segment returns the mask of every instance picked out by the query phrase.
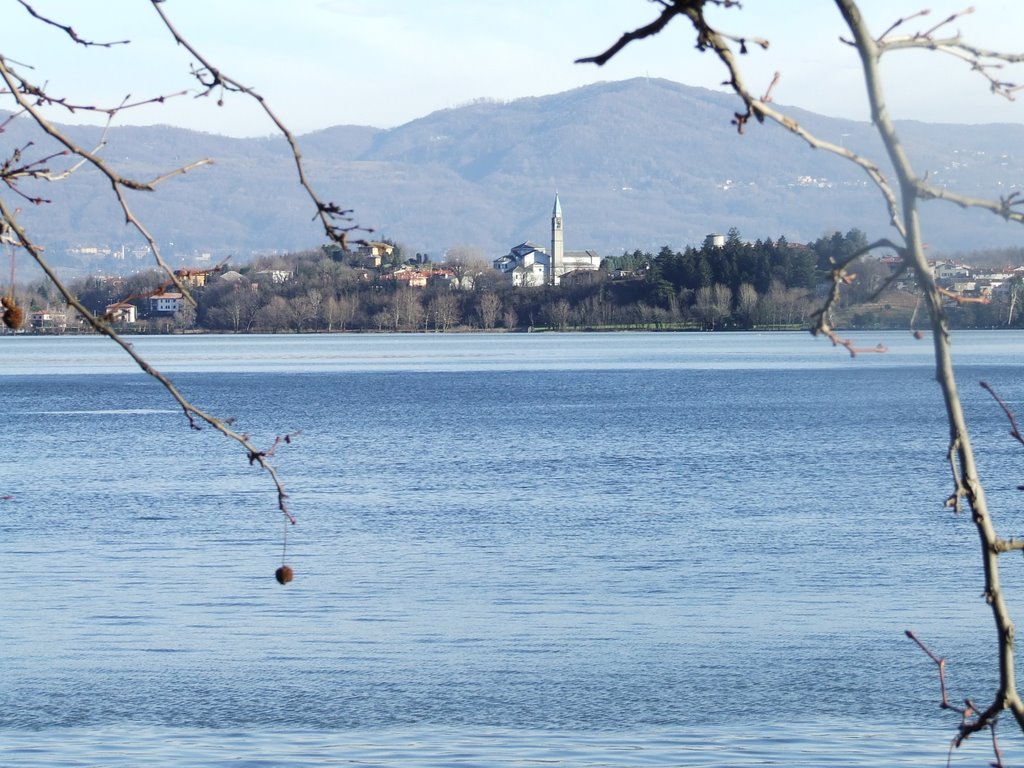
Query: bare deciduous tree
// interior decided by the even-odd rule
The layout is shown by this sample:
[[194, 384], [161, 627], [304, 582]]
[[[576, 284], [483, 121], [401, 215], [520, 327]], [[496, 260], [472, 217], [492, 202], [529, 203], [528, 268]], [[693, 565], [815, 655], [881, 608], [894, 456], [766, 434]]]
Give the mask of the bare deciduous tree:
[[441, 331], [446, 331], [459, 323], [461, 319], [460, 305], [458, 296], [452, 292], [446, 292], [435, 295], [428, 303], [427, 314], [435, 329]]
[[[942, 705], [959, 713], [955, 746], [980, 730], [991, 729], [997, 765], [1002, 761], [994, 735], [998, 715], [1008, 710], [1024, 731], [1024, 703], [1017, 689], [1014, 646], [1015, 631], [1000, 576], [1000, 555], [1024, 549], [1024, 541], [999, 537], [989, 511], [955, 377], [943, 292], [936, 284], [926, 259], [919, 212], [923, 203], [937, 201], [988, 211], [1005, 220], [1024, 224], [1024, 198], [1017, 192], [985, 198], [964, 194], [934, 183], [913, 166], [888, 109], [880, 62], [888, 53], [910, 49], [950, 56], [964, 62], [996, 96], [1010, 98], [1022, 87], [1005, 79], [1005, 65], [1024, 62], [1024, 54], [997, 53], [968, 43], [951, 27], [963, 14], [954, 14], [931, 24], [925, 12], [896, 20], [879, 34], [868, 27], [855, 0], [833, 0], [850, 34], [846, 43], [859, 59], [871, 112], [870, 117], [885, 150], [885, 158], [872, 158], [844, 147], [840, 136], [834, 141], [816, 135], [771, 102], [771, 93], [780, 76], [777, 72], [761, 97], [752, 92], [738, 60], [752, 48], [768, 46], [765, 40], [726, 33], [709, 22], [705, 11], [711, 6], [739, 7], [735, 0], [657, 0], [661, 13], [651, 23], [626, 33], [603, 53], [580, 61], [603, 65], [629, 44], [658, 33], [676, 18], [688, 21], [695, 32], [697, 50], [714, 54], [725, 68], [727, 83], [743, 103], [731, 121], [740, 134], [753, 123], [774, 122], [815, 149], [833, 154], [861, 168], [885, 202], [896, 239], [875, 241], [833, 266], [832, 275], [833, 290], [816, 313], [812, 332], [847, 348], [853, 355], [859, 351], [830, 325], [830, 308], [839, 300], [843, 287], [856, 279], [848, 267], [863, 255], [883, 246], [896, 251], [903, 263], [898, 273], [913, 273], [932, 328], [936, 380], [940, 386], [949, 433], [948, 456], [954, 485], [946, 504], [957, 512], [966, 503], [981, 544], [981, 562], [984, 580], [983, 598], [991, 608], [998, 650], [999, 688], [987, 704], [957, 707], [949, 703], [943, 678]], [[1007, 409], [1015, 435], [1020, 439], [1011, 412]], [[907, 31], [911, 24], [924, 23], [922, 29]], [[923, 645], [933, 659], [942, 661]]]
[[490, 330], [495, 327], [501, 308], [501, 300], [499, 296], [491, 290], [480, 294], [478, 302], [478, 311], [480, 319], [481, 327], [486, 330]]
[[398, 290], [394, 297], [394, 302], [396, 322], [395, 327], [400, 329], [418, 330], [423, 322], [425, 316], [425, 312], [418, 289], [406, 287]]
[[754, 323], [754, 319], [759, 300], [758, 293], [754, 286], [749, 283], [741, 283], [736, 300], [736, 310], [739, 317], [746, 327], [752, 327]]
[[721, 319], [729, 316], [732, 300], [732, 292], [727, 285], [715, 284], [711, 286], [700, 287], [695, 294], [694, 311], [708, 330], [713, 330]]
[[[104, 106], [82, 104], [67, 96], [50, 94], [41, 71], [30, 62], [14, 62], [0, 52], [0, 102], [14, 113], [8, 120], [23, 119], [35, 128], [35, 139], [12, 150], [0, 163], [0, 239], [15, 255], [32, 259], [65, 302], [95, 331], [117, 343], [143, 371], [157, 380], [177, 402], [192, 429], [208, 426], [240, 444], [249, 462], [267, 471], [275, 486], [278, 507], [287, 522], [294, 523], [283, 484], [270, 460], [279, 442], [290, 442], [290, 436], [283, 436], [268, 448], [258, 448], [245, 433], [236, 430], [230, 422], [196, 407], [166, 376], [147, 362], [114, 328], [114, 316], [90, 310], [52, 268], [45, 256], [45, 244], [36, 241], [19, 220], [19, 204], [45, 205], [50, 202], [44, 191], [47, 185], [61, 182], [85, 168], [97, 170], [97, 194], [112, 195], [126, 224], [143, 238], [166, 281], [150, 294], [172, 287], [184, 295], [190, 317], [196, 304], [188, 290], [164, 261], [157, 239], [135, 213], [129, 201], [130, 193], [152, 193], [156, 188], [211, 162], [207, 157], [170, 168], [153, 178], [141, 179], [124, 176], [104, 153], [106, 139], [92, 147], [80, 145], [50, 117], [56, 113], [91, 112], [105, 117], [108, 126], [127, 110], [147, 104], [163, 103], [174, 94], [155, 94], [139, 100]], [[173, 43], [187, 51], [194, 61], [190, 74], [197, 96], [218, 95], [210, 101], [220, 105], [228, 94], [254, 99], [276, 131], [287, 140], [295, 165], [298, 184], [305, 190], [314, 217], [319, 220], [328, 239], [345, 247], [351, 232], [360, 229], [351, 219], [351, 212], [334, 203], [322, 200], [309, 182], [295, 138], [258, 92], [234, 79], [209, 60], [176, 29], [159, 0], [151, 0], [151, 6]], [[95, 42], [79, 35], [71, 24], [46, 17], [25, 0], [17, 0], [24, 12], [66, 37], [72, 45], [88, 48], [126, 45], [129, 41]], [[25, 318], [13, 282], [2, 298], [4, 324], [16, 329]], [[240, 311], [234, 325], [239, 328], [242, 320]]]
[[474, 287], [478, 275], [492, 272], [492, 267], [482, 249], [468, 246], [457, 246], [448, 250], [444, 265], [451, 274], [455, 283], [459, 288], [466, 289]]
[[346, 326], [353, 318], [358, 309], [359, 301], [356, 295], [344, 295], [329, 298], [325, 304], [325, 318], [328, 331], [345, 330]]
[[502, 313], [502, 321], [505, 327], [510, 330], [515, 328], [518, 324], [518, 320], [519, 320], [517, 311], [512, 307], [506, 307]]
[[546, 305], [544, 313], [547, 321], [554, 329], [561, 331], [565, 330], [569, 323], [571, 311], [571, 306], [567, 299], [560, 298]]

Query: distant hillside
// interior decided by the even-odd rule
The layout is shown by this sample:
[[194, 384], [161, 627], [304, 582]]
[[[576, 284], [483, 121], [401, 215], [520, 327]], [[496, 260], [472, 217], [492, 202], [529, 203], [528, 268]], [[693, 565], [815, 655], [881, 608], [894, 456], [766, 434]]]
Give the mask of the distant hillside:
[[[310, 175], [325, 197], [355, 210], [357, 220], [415, 252], [438, 254], [452, 245], [476, 246], [495, 257], [522, 240], [546, 241], [553, 193], [561, 193], [568, 249], [593, 248], [604, 254], [700, 243], [706, 233], [737, 227], [743, 236], [807, 241], [829, 231], [859, 227], [873, 237], [889, 234], [885, 209], [862, 173], [828, 155], [813, 150], [775, 126], [752, 126], [740, 137], [729, 122], [738, 102], [727, 95], [661, 80], [635, 79], [588, 86], [559, 94], [504, 103], [481, 103], [439, 111], [391, 130], [344, 125], [299, 137]], [[175, 165], [210, 156], [216, 163], [169, 182], [152, 195], [133, 195], [133, 203], [170, 254], [188, 262], [196, 251], [246, 260], [251, 254], [306, 249], [324, 241], [295, 182], [294, 166], [283, 139], [236, 139], [166, 127], [112, 128], [103, 152], [121, 170], [144, 178], [155, 176]], [[1024, 169], [1024, 127], [1016, 125], [937, 125], [905, 123], [899, 125], [917, 168], [968, 193], [992, 196], [1022, 189]], [[63, 183], [47, 185], [40, 193], [55, 200], [53, 206], [24, 206], [23, 220], [56, 258], [67, 248], [134, 243], [94, 171], [87, 169]], [[1019, 245], [1022, 232], [992, 217], [934, 204], [927, 206], [925, 222], [934, 253]], [[869, 124], [795, 112], [810, 129], [853, 148], [880, 153]], [[24, 120], [15, 120], [3, 134], [7, 146], [22, 146], [29, 138]], [[99, 141], [99, 130], [75, 127], [71, 132], [86, 145]]]

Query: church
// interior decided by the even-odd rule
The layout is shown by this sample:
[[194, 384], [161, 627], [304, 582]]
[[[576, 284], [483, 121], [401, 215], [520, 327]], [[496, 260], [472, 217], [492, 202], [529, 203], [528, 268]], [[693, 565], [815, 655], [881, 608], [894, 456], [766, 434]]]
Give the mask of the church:
[[596, 271], [600, 268], [601, 258], [595, 251], [564, 251], [563, 215], [559, 197], [556, 191], [551, 220], [551, 239], [550, 252], [529, 240], [512, 248], [509, 253], [494, 261], [492, 265], [516, 286], [559, 285], [564, 276], [577, 271]]

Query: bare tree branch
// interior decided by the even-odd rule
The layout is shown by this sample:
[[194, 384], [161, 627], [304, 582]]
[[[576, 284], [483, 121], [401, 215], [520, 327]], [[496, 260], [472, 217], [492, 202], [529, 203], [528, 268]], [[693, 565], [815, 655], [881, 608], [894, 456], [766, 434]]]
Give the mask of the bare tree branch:
[[917, 204], [920, 198], [918, 181], [886, 107], [878, 64], [882, 51], [870, 33], [854, 0], [836, 0], [837, 6], [853, 35], [857, 51], [862, 63], [873, 120], [896, 172], [901, 195], [906, 236], [905, 259], [917, 277], [932, 319], [936, 377], [942, 391], [950, 433], [950, 454], [956, 458], [959, 478], [954, 498], [966, 498], [972, 512], [972, 518], [981, 543], [985, 598], [991, 609], [998, 639], [1000, 684], [991, 706], [984, 710], [973, 723], [961, 724], [959, 741], [987, 726], [1005, 709], [1009, 709], [1024, 731], [1024, 705], [1017, 690], [1014, 654], [1014, 627], [1002, 587], [996, 546], [998, 539], [977, 469], [975, 457], [955, 378], [946, 320], [942, 305], [942, 295], [935, 284], [924, 255]]
[[[969, 505], [981, 548], [985, 600], [990, 607], [996, 630], [999, 659], [1000, 685], [989, 706], [981, 710], [968, 700], [963, 707], [951, 706], [945, 684], [945, 663], [911, 633], [907, 633], [939, 667], [943, 706], [962, 714], [954, 747], [973, 734], [988, 727], [993, 733], [993, 751], [999, 765], [1002, 759], [995, 736], [995, 725], [999, 714], [1008, 709], [1024, 731], [1024, 705], [1017, 689], [1014, 655], [1014, 629], [1000, 579], [999, 553], [1024, 549], [1024, 543], [998, 538], [988, 507], [955, 380], [947, 322], [943, 302], [955, 298], [937, 285], [924, 253], [918, 204], [936, 200], [989, 211], [1011, 222], [1024, 223], [1024, 200], [1018, 194], [992, 199], [977, 198], [929, 185], [914, 169], [897, 132], [886, 103], [879, 65], [883, 53], [908, 48], [918, 48], [960, 58], [987, 79], [992, 92], [1010, 99], [1020, 87], [996, 75], [1003, 65], [1024, 61], [1024, 55], [1000, 53], [968, 45], [957, 35], [940, 39], [935, 35], [974, 9], [949, 15], [920, 33], [896, 37], [892, 34], [912, 20], [927, 16], [926, 11], [896, 20], [879, 36], [872, 35], [854, 0], [833, 0], [853, 38], [847, 41], [859, 57], [874, 125], [896, 178], [887, 180], [878, 163], [812, 134], [769, 102], [778, 73], [763, 96], [758, 99], [746, 85], [733, 46], [737, 39], [719, 32], [707, 22], [703, 0], [660, 0], [661, 14], [653, 23], [625, 34], [604, 53], [579, 61], [604, 64], [631, 42], [659, 33], [675, 16], [687, 17], [695, 30], [698, 50], [713, 50], [728, 72], [727, 84], [743, 102], [744, 111], [734, 113], [733, 123], [741, 133], [750, 120], [771, 120], [818, 149], [825, 150], [862, 168], [881, 193], [902, 245], [879, 241], [833, 266], [831, 290], [817, 316], [811, 333], [822, 334], [854, 355], [861, 351], [835, 332], [829, 319], [845, 288], [856, 277], [847, 268], [867, 251], [884, 244], [899, 252], [904, 270], [912, 272], [931, 321], [936, 378], [941, 390], [949, 430], [948, 457], [955, 489], [946, 504], [959, 512], [961, 499]], [[1011, 420], [1014, 437], [1024, 444], [1011, 412], [985, 383]], [[746, 46], [740, 43], [739, 54], [746, 53]]]
[[931, 32], [903, 37], [883, 39], [879, 41], [879, 48], [881, 52], [910, 49], [919, 49], [937, 52], [960, 60], [968, 64], [971, 71], [978, 73], [987, 81], [991, 92], [1009, 100], [1013, 100], [1015, 93], [1021, 90], [1024, 86], [1016, 83], [1000, 79], [996, 74], [1007, 64], [1016, 64], [1024, 62], [1024, 54], [1014, 54], [994, 51], [977, 47], [964, 42], [959, 36], [943, 39], [933, 39]]
[[203, 88], [199, 96], [207, 96], [216, 89], [241, 93], [253, 98], [288, 142], [293, 156], [300, 184], [314, 204], [316, 209], [314, 217], [319, 219], [328, 238], [347, 249], [349, 233], [355, 231], [372, 232], [373, 230], [352, 223], [352, 210], [343, 208], [332, 202], [322, 200], [309, 181], [306, 174], [301, 152], [293, 134], [270, 107], [262, 95], [252, 88], [245, 85], [225, 74], [211, 63], [180, 34], [162, 9], [162, 0], [151, 0], [152, 6], [178, 45], [184, 48], [200, 62], [201, 68], [193, 68], [193, 75]]
[[[758, 99], [746, 85], [738, 61], [729, 44], [734, 38], [713, 28], [704, 17], [705, 0], [677, 0], [669, 5], [666, 0], [666, 8], [655, 24], [660, 24], [658, 31], [676, 16], [684, 16], [689, 19], [697, 34], [697, 46], [700, 51], [711, 49], [722, 62], [729, 74], [727, 84], [745, 103], [746, 111], [734, 113], [733, 123], [741, 133], [752, 116], [759, 122], [769, 119], [803, 139], [810, 147], [834, 154], [859, 166], [880, 191], [887, 202], [892, 223], [900, 234], [904, 235], [897, 196], [877, 164], [845, 147], [818, 137], [804, 128], [795, 120], [770, 105], [770, 92], [780, 76], [777, 72], [764, 96]], [[606, 63], [629, 42], [656, 33], [652, 31], [640, 34], [655, 25], [648, 26], [620, 38], [621, 46], [614, 46], [602, 55], [578, 60], [579, 63]], [[726, 7], [739, 5], [733, 2], [725, 2]], [[767, 48], [768, 41], [759, 41]]]
[[1005, 414], [1010, 422], [1011, 428], [1010, 435], [1020, 443], [1024, 444], [1024, 435], [1019, 431], [1015, 415], [1003, 399], [997, 394], [992, 386], [985, 381], [981, 381], [980, 386], [987, 391], [994, 398]]
[[98, 156], [97, 151], [89, 151], [73, 142], [66, 134], [55, 127], [41, 112], [36, 103], [25, 97], [26, 83], [9, 67], [5, 58], [0, 54], [0, 77], [23, 110], [30, 115], [39, 127], [48, 135], [67, 148], [69, 152], [90, 164], [102, 173], [108, 180], [128, 224], [141, 234], [148, 244], [158, 265], [193, 306], [196, 302], [188, 290], [178, 279], [162, 257], [160, 248], [152, 234], [135, 215], [129, 205], [124, 193], [124, 189], [151, 192], [160, 182], [210, 163], [208, 159], [194, 162], [147, 182], [141, 182], [121, 175]]
[[86, 40], [80, 37], [70, 25], [64, 25], [38, 13], [33, 7], [24, 0], [17, 0], [30, 15], [40, 21], [48, 25], [53, 26], [65, 32], [74, 42], [86, 47], [104, 47], [108, 48], [119, 45], [129, 44], [130, 40], [125, 40], [109, 42], [95, 42]]
[[[674, 17], [684, 12], [684, 6], [691, 3], [663, 2], [663, 11], [657, 19], [649, 24], [633, 31], [624, 33], [615, 44], [599, 55], [577, 59], [575, 63], [591, 63], [603, 66], [628, 45], [633, 42], [655, 35], [664, 29]], [[703, 4], [702, 0], [697, 0], [693, 5], [699, 6]]]
[[[205, 159], [182, 165], [146, 181], [124, 176], [101, 156], [107, 131], [92, 150], [77, 144], [42, 112], [49, 107], [59, 107], [72, 112], [83, 110], [107, 115], [107, 128], [121, 111], [146, 104], [159, 103], [186, 92], [137, 100], [126, 97], [119, 105], [107, 108], [77, 104], [73, 100], [48, 94], [46, 88], [19, 74], [19, 66], [0, 55], [0, 93], [13, 99], [18, 109], [0, 124], [1, 133], [15, 116], [27, 116], [39, 130], [64, 149], [31, 157], [32, 141], [13, 150], [0, 164], [0, 179], [11, 192], [36, 205], [48, 202], [40, 195], [21, 189], [22, 181], [60, 182], [88, 164], [104, 177], [119, 204], [126, 222], [145, 239], [159, 267], [169, 278], [157, 291], [172, 285], [195, 306], [194, 298], [162, 258], [157, 241], [128, 205], [127, 191], [150, 192], [171, 179], [213, 162]], [[198, 408], [187, 399], [168, 377], [151, 365], [111, 325], [112, 318], [91, 313], [45, 260], [42, 247], [32, 241], [17, 219], [17, 213], [0, 198], [0, 240], [29, 254], [66, 302], [96, 332], [107, 337], [123, 349], [142, 371], [158, 381], [177, 403], [191, 428], [210, 427], [242, 446], [248, 461], [266, 471], [274, 484], [278, 508], [286, 525], [282, 556], [287, 553], [287, 529], [296, 520], [289, 510], [285, 488], [271, 460], [279, 446], [290, 443], [297, 433], [281, 435], [266, 449], [258, 448], [247, 435], [236, 430], [231, 423]], [[344, 245], [346, 232], [358, 227], [338, 225], [350, 213], [333, 204], [321, 202], [308, 182], [294, 137], [271, 111], [259, 95], [217, 72], [175, 31], [159, 6], [160, 0], [153, 0], [153, 6], [177, 43], [186, 47], [206, 68], [196, 73], [208, 92], [215, 87], [244, 92], [257, 100], [291, 145], [301, 183], [314, 202], [330, 236]], [[74, 29], [39, 14], [26, 0], [17, 0], [31, 16], [66, 33], [75, 43], [88, 47], [109, 47], [118, 43], [96, 43], [80, 37]], [[10, 294], [0, 298], [3, 322], [13, 328], [21, 324], [24, 312], [14, 299], [13, 258]], [[292, 579], [292, 571], [284, 562], [276, 575], [281, 584]], [[68, 159], [67, 167], [52, 167], [64, 158]]]
[[[179, 405], [192, 428], [198, 429], [200, 421], [240, 444], [246, 451], [249, 462], [268, 472], [276, 488], [278, 500], [278, 508], [291, 524], [295, 521], [287, 506], [287, 494], [275, 468], [268, 460], [277, 446], [277, 440], [269, 450], [260, 450], [250, 441], [249, 437], [232, 429], [227, 422], [196, 407], [182, 394], [168, 377], [150, 364], [122, 337], [108, 324], [88, 310], [65, 284], [45, 259], [40, 248], [30, 240], [6, 204], [0, 198], [0, 217], [5, 229], [13, 235], [18, 245], [29, 253], [64, 298], [68, 305], [77, 311], [93, 330], [107, 337], [123, 349], [141, 370], [158, 381]], [[290, 436], [285, 440], [290, 443]]]

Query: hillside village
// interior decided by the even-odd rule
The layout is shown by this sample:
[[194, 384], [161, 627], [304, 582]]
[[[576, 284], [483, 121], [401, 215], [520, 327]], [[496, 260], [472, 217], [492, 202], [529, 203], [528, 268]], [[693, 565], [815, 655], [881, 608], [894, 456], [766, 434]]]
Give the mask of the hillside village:
[[[592, 282], [584, 284], [582, 271], [560, 286], [517, 286], [493, 269], [467, 274], [462, 264], [410, 264], [351, 267], [344, 290], [333, 297], [312, 289], [297, 296], [287, 291], [303, 269], [178, 269], [175, 277], [197, 299], [198, 307], [189, 306], [181, 292], [164, 288], [153, 295], [93, 303], [93, 308], [119, 330], [127, 333], [409, 331], [576, 329], [604, 328], [704, 330], [739, 329], [793, 329], [805, 326], [809, 315], [817, 305], [813, 292], [773, 285], [765, 295], [755, 297], [754, 305], [741, 289], [739, 297], [720, 284], [692, 291], [688, 306], [672, 296], [664, 306], [641, 300], [631, 303], [601, 301], [620, 292], [641, 297], [649, 285], [652, 266], [649, 261], [630, 268], [588, 270]], [[952, 260], [932, 262], [933, 273], [946, 294], [954, 326], [959, 312], [989, 310], [987, 319], [974, 316], [965, 327], [1021, 327], [1019, 306], [1024, 280], [1024, 266], [1000, 269], [978, 268]], [[837, 325], [848, 328], [908, 328], [915, 300], [906, 281], [897, 281], [891, 290], [870, 304], [849, 303]], [[28, 323], [19, 333], [88, 333], [75, 312], [50, 304], [30, 310]], [[111, 297], [130, 290], [125, 278], [97, 278], [85, 282], [83, 294]], [[360, 250], [361, 262], [376, 260]], [[882, 258], [872, 267], [890, 268]], [[370, 251], [390, 244], [374, 244], [364, 247]]]
[[[826, 291], [830, 259], [840, 260], [867, 242], [856, 229], [803, 244], [767, 240], [743, 241], [738, 232], [708, 235], [702, 245], [677, 252], [666, 246], [656, 254], [640, 251], [601, 258], [592, 250], [565, 250], [565, 231], [561, 202], [556, 194], [551, 216], [551, 247], [524, 240], [490, 262], [482, 255], [455, 253], [437, 264], [423, 254], [406, 255], [398, 243], [367, 240], [348, 252], [331, 245], [312, 252], [261, 258], [248, 265], [196, 266], [174, 270], [176, 285], [155, 270], [130, 276], [92, 276], [74, 286], [88, 308], [125, 332], [252, 332], [509, 330], [611, 328], [704, 329], [798, 328], [804, 325]], [[956, 258], [930, 261], [934, 277], [948, 299], [953, 323], [977, 328], [1018, 325], [1024, 266], [976, 267]], [[864, 257], [857, 263], [857, 279], [848, 286], [838, 322], [849, 327], [910, 327], [915, 303], [907, 275], [895, 276], [899, 259], [889, 254]], [[86, 332], [80, 321], [40, 288], [23, 299], [30, 309], [24, 332], [59, 333]]]
[[[149, 248], [113, 243], [124, 228], [119, 216], [105, 229], [102, 217], [68, 215], [85, 208], [92, 198], [75, 196], [66, 208], [43, 206], [22, 216], [65, 274], [85, 275], [73, 284], [90, 310], [130, 332], [256, 332], [582, 328], [732, 329], [801, 327], [822, 301], [831, 258], [848, 256], [853, 240], [833, 229], [877, 220], [875, 196], [858, 173], [794, 143], [775, 144], [767, 135], [751, 141], [707, 128], [732, 112], [728, 96], [661, 80], [646, 78], [588, 86], [540, 98], [443, 110], [389, 131], [353, 126], [303, 137], [328, 194], [358, 210], [360, 222], [389, 228], [346, 252], [330, 246], [308, 251], [295, 250], [321, 235], [294, 222], [306, 203], [295, 187], [291, 156], [272, 142], [217, 138], [218, 170], [198, 188], [169, 184], [143, 213], [159, 232], [175, 279], [152, 270]], [[1016, 229], [938, 206], [925, 212], [928, 233], [948, 250], [931, 265], [950, 303], [952, 322], [971, 327], [1017, 326], [1022, 257]], [[1019, 144], [1020, 126], [936, 126], [909, 123], [900, 126], [923, 166], [951, 174], [968, 190], [1017, 189], [1021, 161], [1005, 149]], [[909, 327], [916, 304], [892, 256], [873, 254], [857, 264], [858, 279], [847, 287], [835, 321], [850, 327]], [[14, 289], [28, 320], [19, 332], [76, 333], [84, 329], [51, 289], [29, 285], [21, 275]], [[199, 152], [205, 135], [157, 126], [139, 132], [112, 128], [109, 139], [125, 157]], [[848, 120], [830, 124], [853, 148], [869, 139], [865, 126]], [[541, 193], [537, 188], [537, 167], [546, 167], [564, 188]], [[734, 218], [756, 231], [744, 233], [701, 236]], [[1004, 248], [1006, 259], [974, 259], [972, 247]], [[16, 144], [23, 124], [16, 120], [6, 129]], [[575, 151], [551, 156], [550, 147], [564, 145]], [[376, 169], [371, 184], [363, 174], [367, 162]], [[275, 207], [265, 205], [268, 189], [275, 190]], [[830, 234], [811, 236], [827, 220]], [[677, 251], [658, 243], [692, 243]], [[580, 135], [580, 120], [595, 129]]]

